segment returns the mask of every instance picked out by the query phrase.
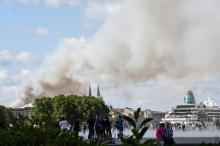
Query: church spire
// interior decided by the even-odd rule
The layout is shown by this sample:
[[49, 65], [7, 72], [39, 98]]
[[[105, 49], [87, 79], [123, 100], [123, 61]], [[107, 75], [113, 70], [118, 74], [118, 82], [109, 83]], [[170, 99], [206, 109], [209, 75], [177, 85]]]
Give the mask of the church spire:
[[92, 96], [92, 93], [90, 83], [89, 85], [89, 92], [88, 96]]
[[97, 97], [101, 97], [99, 86], [98, 84], [97, 91]]
[[98, 98], [102, 100], [103, 100], [102, 95], [101, 95], [99, 86], [98, 84], [97, 91], [97, 98]]

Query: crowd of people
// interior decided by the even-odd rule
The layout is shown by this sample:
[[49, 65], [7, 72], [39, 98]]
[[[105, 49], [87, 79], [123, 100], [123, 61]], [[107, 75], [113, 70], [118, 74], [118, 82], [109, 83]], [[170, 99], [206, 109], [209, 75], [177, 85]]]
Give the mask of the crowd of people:
[[157, 144], [160, 146], [169, 146], [173, 144], [175, 144], [173, 137], [173, 130], [171, 125], [168, 121], [165, 125], [165, 123], [160, 123], [159, 127], [156, 132], [156, 136]]
[[79, 136], [79, 132], [82, 130], [84, 135], [88, 130], [88, 139], [90, 140], [96, 138], [112, 138], [112, 128], [117, 129], [118, 133], [118, 138], [124, 137], [123, 136], [123, 132], [125, 124], [124, 120], [120, 114], [117, 119], [113, 122], [107, 117], [96, 116], [90, 115], [87, 120], [88, 121], [83, 122], [80, 122], [79, 119], [76, 119], [72, 125], [63, 117], [60, 119], [59, 124], [59, 128], [60, 126], [61, 133], [67, 133], [65, 132], [73, 131], [76, 136]]
[[[117, 136], [119, 139], [123, 137], [123, 132], [125, 127], [127, 127], [124, 120], [120, 114], [114, 122], [113, 122], [107, 117], [103, 117], [90, 115], [87, 120], [88, 121], [82, 122], [81, 122], [77, 119], [72, 126], [69, 123], [65, 118], [61, 118], [59, 125], [61, 132], [61, 133], [65, 133], [71, 130], [72, 128], [72, 130], [76, 136], [79, 136], [79, 131], [83, 130], [82, 131], [84, 135], [88, 130], [88, 139], [91, 140], [97, 138], [112, 138], [112, 129], [117, 129]], [[157, 144], [161, 146], [169, 146], [175, 143], [173, 137], [173, 128], [171, 124], [172, 123], [166, 122], [168, 123], [160, 123], [159, 126], [156, 131], [156, 136]]]
[[187, 123], [181, 122], [183, 123], [173, 123], [172, 126], [173, 130], [176, 131], [180, 131], [199, 130], [199, 131], [201, 130], [205, 130], [213, 128], [215, 128], [219, 129], [220, 125], [219, 127], [220, 124], [216, 123], [208, 122], [199, 122]]

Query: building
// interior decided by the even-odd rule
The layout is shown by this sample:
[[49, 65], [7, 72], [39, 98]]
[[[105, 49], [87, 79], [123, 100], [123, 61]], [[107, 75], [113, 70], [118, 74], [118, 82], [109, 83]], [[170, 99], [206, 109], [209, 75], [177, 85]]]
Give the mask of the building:
[[220, 120], [220, 109], [216, 103], [209, 97], [208, 99], [203, 102], [205, 115], [206, 115], [206, 119], [209, 121], [213, 121]]
[[195, 103], [195, 98], [193, 93], [190, 89], [187, 94], [184, 98], [185, 105], [186, 104], [195, 104], [196, 102]]
[[[96, 97], [99, 99], [103, 100], [103, 98], [101, 94], [99, 84], [97, 87], [97, 92]], [[89, 91], [88, 96], [93, 96], [92, 93], [91, 86], [89, 84]]]
[[165, 116], [165, 112], [157, 111], [151, 111], [151, 117], [153, 118], [152, 125], [153, 127], [151, 128], [158, 128], [160, 121], [161, 123], [162, 118], [166, 117]]
[[[131, 117], [134, 116], [134, 111], [135, 113], [136, 109], [125, 107], [127, 108], [110, 108], [110, 113], [109, 113], [110, 115], [113, 119], [118, 117], [118, 115], [123, 115]], [[139, 116], [140, 120], [142, 120], [146, 118], [154, 118], [152, 113], [155, 112], [148, 109], [145, 110], [143, 110], [141, 111]], [[162, 116], [160, 119], [161, 121]]]
[[125, 111], [121, 108], [114, 108], [111, 106], [110, 105], [110, 110], [109, 115], [112, 119], [116, 119], [118, 116], [119, 115], [123, 115], [123, 111]]
[[32, 111], [32, 107], [22, 107], [20, 108], [9, 108], [9, 109], [12, 113], [14, 117], [18, 118], [19, 116], [20, 115], [25, 117], [29, 117], [31, 115]]
[[186, 96], [184, 98], [184, 104], [176, 105], [177, 106], [171, 109], [173, 110], [165, 114], [165, 118], [162, 119], [164, 122], [169, 121], [172, 123], [185, 123], [190, 124], [195, 123], [214, 122], [217, 120], [220, 120], [220, 109], [214, 101], [210, 98], [209, 98], [203, 102], [201, 102], [198, 104], [196, 104], [195, 99], [195, 98], [192, 91], [188, 91]]

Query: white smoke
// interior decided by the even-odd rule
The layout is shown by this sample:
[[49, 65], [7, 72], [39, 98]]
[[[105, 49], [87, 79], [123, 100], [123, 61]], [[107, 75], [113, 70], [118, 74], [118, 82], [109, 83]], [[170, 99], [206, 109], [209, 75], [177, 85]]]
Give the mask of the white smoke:
[[[43, 66], [35, 75], [30, 84], [26, 86], [21, 94], [21, 98], [25, 101], [31, 102], [35, 98], [44, 95], [65, 94], [70, 93], [81, 94], [85, 94], [85, 85], [91, 82], [113, 82], [118, 84], [131, 83], [135, 83], [160, 80], [165, 79], [193, 83], [214, 78], [219, 74], [220, 65], [218, 61], [220, 57], [220, 26], [220, 11], [218, 7], [220, 3], [218, 0], [196, 0], [192, 1], [184, 0], [175, 1], [171, 0], [124, 0], [120, 2], [120, 7], [117, 3], [117, 12], [109, 13], [104, 20], [103, 24], [92, 37], [87, 40], [82, 37], [78, 39], [74, 38], [66, 38], [60, 44], [57, 51], [45, 60]], [[94, 10], [88, 8], [87, 10]]]

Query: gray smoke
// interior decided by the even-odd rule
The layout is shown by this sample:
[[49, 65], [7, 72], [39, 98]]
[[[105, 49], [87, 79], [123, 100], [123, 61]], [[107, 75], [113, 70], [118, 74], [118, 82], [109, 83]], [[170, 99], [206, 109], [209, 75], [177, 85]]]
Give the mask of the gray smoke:
[[88, 83], [93, 82], [105, 83], [112, 82], [119, 84], [135, 83], [168, 79], [175, 81], [182, 81], [192, 83], [197, 83], [198, 81], [216, 78], [219, 73], [220, 65], [218, 61], [220, 57], [220, 11], [218, 7], [220, 5], [220, 1], [216, 0], [209, 1], [207, 0], [180, 0], [176, 1], [172, 0], [121, 0], [120, 7], [115, 13], [107, 15], [104, 20], [103, 25], [99, 28], [92, 38], [86, 39], [82, 37], [78, 39], [74, 38], [67, 38], [60, 42], [57, 52], [45, 59], [44, 64], [34, 76], [29, 85], [26, 86], [21, 94], [22, 101], [26, 103], [30, 102], [35, 98], [44, 95], [52, 95], [64, 93], [85, 94]]

